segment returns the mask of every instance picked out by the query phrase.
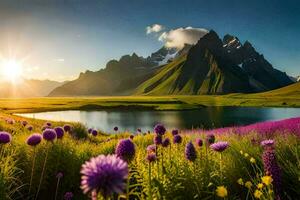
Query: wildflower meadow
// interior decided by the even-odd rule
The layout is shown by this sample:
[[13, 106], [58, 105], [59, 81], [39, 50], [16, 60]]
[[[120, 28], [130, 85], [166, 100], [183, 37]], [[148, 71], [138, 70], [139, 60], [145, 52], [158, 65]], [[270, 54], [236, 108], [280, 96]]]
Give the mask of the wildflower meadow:
[[138, 129], [135, 133], [123, 132], [117, 126], [112, 128], [111, 134], [75, 123], [66, 124], [62, 122], [48, 122], [5, 115], [0, 118], [0, 199], [26, 199], [30, 200], [45, 199], [63, 200], [80, 199], [167, 199], [272, 199], [299, 199], [300, 195], [300, 144], [300, 118], [295, 118], [278, 121], [272, 121], [237, 127], [231, 127], [208, 130], [199, 129], [187, 130], [170, 130], [162, 124], [158, 124], [151, 130], [144, 130]]

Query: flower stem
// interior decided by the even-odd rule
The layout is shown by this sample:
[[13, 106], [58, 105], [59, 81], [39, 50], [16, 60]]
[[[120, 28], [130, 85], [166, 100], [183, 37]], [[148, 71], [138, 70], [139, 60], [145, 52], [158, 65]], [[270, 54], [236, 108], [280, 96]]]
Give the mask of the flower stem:
[[33, 157], [32, 166], [31, 173], [30, 182], [28, 195], [30, 195], [32, 186], [33, 175], [35, 166], [36, 153], [36, 149], [34, 146], [33, 153]]
[[43, 179], [44, 174], [46, 166], [48, 155], [49, 151], [49, 147], [47, 147], [46, 152], [46, 154], [44, 162], [42, 171], [40, 179], [38, 188], [35, 200], [39, 199], [38, 198], [38, 197], [40, 190]]
[[57, 183], [56, 187], [55, 196], [55, 200], [57, 200], [58, 189], [59, 187], [60, 179], [59, 177]]

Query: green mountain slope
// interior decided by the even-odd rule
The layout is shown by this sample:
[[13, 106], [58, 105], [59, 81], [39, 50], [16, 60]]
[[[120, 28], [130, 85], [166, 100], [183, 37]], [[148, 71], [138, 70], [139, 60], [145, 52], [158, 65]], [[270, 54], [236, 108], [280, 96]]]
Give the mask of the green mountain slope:
[[292, 84], [288, 86], [274, 90], [268, 91], [269, 92], [259, 93], [260, 94], [266, 96], [274, 96], [289, 97], [298, 96], [299, 98], [300, 94], [300, 82], [298, 82], [293, 84]]

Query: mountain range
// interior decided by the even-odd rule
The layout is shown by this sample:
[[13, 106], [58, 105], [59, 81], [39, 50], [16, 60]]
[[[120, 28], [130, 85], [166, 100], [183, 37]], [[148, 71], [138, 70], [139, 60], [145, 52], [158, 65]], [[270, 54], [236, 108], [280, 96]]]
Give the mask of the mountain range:
[[131, 55], [126, 55], [117, 60], [112, 60], [107, 63], [105, 68], [95, 72], [89, 71], [80, 74], [77, 79], [66, 83], [54, 89], [48, 96], [70, 96], [125, 95], [170, 95], [174, 94], [183, 95], [210, 94], [247, 93], [266, 91], [284, 87], [295, 82], [285, 73], [276, 69], [266, 60], [262, 54], [258, 53], [249, 41], [242, 43], [237, 37], [227, 34], [222, 40], [215, 31], [212, 30], [205, 35], [194, 45], [190, 45], [186, 44], [182, 49], [170, 49], [163, 47], [146, 58], [141, 57], [134, 53]]
[[21, 81], [23, 82], [17, 85], [16, 85], [10, 82], [6, 82], [4, 81], [0, 83], [0, 98], [15, 98], [34, 97], [43, 97], [48, 95], [51, 91], [60, 86], [65, 84], [67, 82], [61, 82], [46, 80], [42, 80], [26, 79]]

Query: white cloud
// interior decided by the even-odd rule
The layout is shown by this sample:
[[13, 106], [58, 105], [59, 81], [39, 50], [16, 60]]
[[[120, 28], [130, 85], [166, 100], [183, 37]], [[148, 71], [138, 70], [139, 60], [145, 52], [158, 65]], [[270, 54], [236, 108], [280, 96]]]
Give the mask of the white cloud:
[[173, 29], [169, 31], [164, 32], [159, 36], [158, 40], [164, 42], [166, 47], [171, 48], [176, 48], [180, 49], [184, 47], [184, 44], [196, 44], [198, 40], [206, 34], [208, 33], [208, 30], [201, 28], [185, 27], [187, 28], [181, 28]]
[[59, 59], [55, 59], [55, 61], [60, 62], [64, 62], [66, 60], [63, 58], [57, 58]]
[[150, 26], [147, 26], [146, 29], [146, 33], [148, 34], [161, 32], [164, 28], [162, 25], [158, 24], [154, 24]]

